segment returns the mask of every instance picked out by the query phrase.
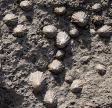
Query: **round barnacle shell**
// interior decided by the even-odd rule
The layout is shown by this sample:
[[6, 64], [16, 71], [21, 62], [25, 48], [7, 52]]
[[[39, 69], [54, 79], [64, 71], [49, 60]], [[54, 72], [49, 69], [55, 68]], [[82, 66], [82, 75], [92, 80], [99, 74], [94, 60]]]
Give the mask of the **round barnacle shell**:
[[101, 76], [105, 75], [106, 71], [106, 67], [105, 66], [101, 64], [97, 64], [96, 66], [96, 70]]
[[15, 14], [11, 13], [4, 16], [6, 17], [3, 18], [3, 22], [7, 25], [9, 26], [13, 26], [17, 24], [18, 20], [18, 18]]
[[48, 90], [45, 95], [44, 100], [45, 105], [49, 108], [54, 108], [56, 106], [57, 102], [56, 96], [54, 91], [52, 90]]
[[70, 90], [74, 93], [80, 93], [82, 91], [83, 85], [81, 80], [77, 79], [78, 80], [74, 80], [71, 85]]
[[72, 16], [72, 22], [76, 23], [77, 24], [82, 27], [85, 26], [86, 26], [86, 25], [88, 21], [88, 16], [85, 12], [81, 11], [77, 12], [75, 12]]
[[61, 61], [60, 61], [56, 59], [52, 61], [48, 66], [49, 71], [50, 71], [55, 74], [57, 74], [61, 72], [62, 72], [62, 71], [64, 68], [64, 66]]
[[32, 3], [29, 1], [25, 0], [20, 3], [20, 7], [25, 11], [30, 11], [32, 8]]
[[98, 34], [103, 37], [110, 37], [112, 34], [112, 27], [107, 25], [105, 25], [103, 26], [97, 30], [97, 34]]
[[30, 74], [29, 78], [29, 82], [30, 82], [33, 88], [34, 92], [38, 92], [37, 93], [41, 91], [43, 88], [45, 84], [45, 77], [43, 73], [44, 72], [37, 71], [35, 72]]
[[93, 11], [100, 11], [102, 6], [101, 5], [100, 3], [97, 3], [93, 5], [92, 8]]
[[78, 32], [77, 28], [73, 27], [75, 28], [72, 28], [69, 32], [70, 36], [73, 37], [77, 37], [79, 34], [79, 30]]
[[70, 39], [70, 36], [65, 32], [59, 32], [56, 37], [56, 44], [58, 48], [64, 48], [68, 43]]
[[49, 38], [54, 38], [56, 36], [57, 32], [57, 28], [55, 26], [51, 25], [46, 25], [48, 26], [43, 27], [43, 33]]
[[63, 15], [66, 11], [66, 7], [62, 6], [63, 7], [58, 7], [54, 8], [54, 12], [59, 15]]
[[23, 25], [17, 25], [17, 27], [15, 27], [13, 31], [13, 35], [16, 37], [22, 37], [26, 35], [27, 34], [27, 30], [25, 26]]
[[58, 50], [55, 57], [58, 59], [61, 59], [64, 55], [64, 51], [60, 50]]

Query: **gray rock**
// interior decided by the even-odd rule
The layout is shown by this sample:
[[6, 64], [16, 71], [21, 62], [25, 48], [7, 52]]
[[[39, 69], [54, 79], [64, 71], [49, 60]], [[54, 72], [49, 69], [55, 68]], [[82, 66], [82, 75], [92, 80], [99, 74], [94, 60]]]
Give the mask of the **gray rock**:
[[103, 26], [97, 30], [97, 34], [98, 34], [103, 37], [110, 37], [112, 34], [112, 27], [107, 25], [105, 25]]
[[97, 3], [93, 5], [92, 8], [93, 11], [101, 11], [101, 7], [102, 7], [100, 3]]
[[49, 71], [51, 71], [53, 73], [57, 74], [61, 72], [62, 72], [62, 71], [64, 68], [64, 66], [61, 61], [57, 60], [53, 60], [48, 66]]
[[64, 51], [60, 50], [58, 50], [55, 57], [58, 59], [61, 59], [64, 55]]
[[74, 27], [74, 28], [69, 31], [70, 36], [73, 37], [77, 37], [79, 34], [79, 30], [78, 32], [77, 28]]
[[58, 48], [64, 48], [68, 43], [70, 39], [70, 36], [65, 32], [59, 32], [56, 37], [56, 44]]
[[54, 7], [54, 12], [59, 15], [63, 15], [66, 11], [66, 7], [56, 7], [55, 9]]
[[17, 24], [18, 22], [18, 18], [15, 14], [11, 13], [4, 16], [6, 17], [3, 18], [3, 22], [7, 25], [9, 26], [13, 26]]
[[80, 93], [82, 91], [83, 85], [81, 80], [77, 79], [76, 81], [75, 79], [71, 85], [70, 90], [74, 93]]
[[15, 27], [13, 31], [13, 35], [16, 37], [22, 37], [26, 35], [27, 34], [27, 30], [25, 26], [23, 25], [17, 25], [17, 27]]
[[57, 32], [57, 28], [55, 26], [51, 25], [46, 25], [48, 26], [43, 27], [43, 33], [49, 38], [54, 38], [56, 36]]
[[38, 93], [39, 91], [40, 93], [43, 88], [45, 84], [45, 77], [43, 73], [44, 72], [36, 71], [38, 72], [31, 73], [29, 77], [29, 81], [31, 84], [34, 90], [34, 92], [37, 92]]
[[76, 23], [77, 24], [82, 27], [86, 26], [88, 21], [88, 16], [85, 12], [81, 11], [77, 12], [75, 12], [72, 16], [72, 22]]
[[22, 1], [20, 4], [20, 7], [25, 11], [30, 11], [32, 8], [32, 3], [30, 1], [24, 0], [26, 1]]

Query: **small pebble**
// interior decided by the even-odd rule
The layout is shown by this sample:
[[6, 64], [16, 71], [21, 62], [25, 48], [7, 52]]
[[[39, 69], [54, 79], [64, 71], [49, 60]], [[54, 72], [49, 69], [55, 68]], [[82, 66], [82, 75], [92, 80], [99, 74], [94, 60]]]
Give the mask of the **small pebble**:
[[88, 16], [85, 12], [81, 11], [77, 12], [75, 12], [72, 16], [72, 22], [76, 23], [77, 24], [81, 27], [83, 27], [87, 25], [88, 21]]
[[65, 32], [59, 32], [56, 37], [56, 44], [58, 48], [64, 48], [68, 43], [70, 39], [70, 35], [69, 37], [68, 34]]
[[66, 7], [56, 7], [54, 10], [55, 13], [59, 15], [63, 15], [66, 11]]
[[56, 58], [59, 59], [61, 59], [64, 55], [64, 51], [60, 50], [58, 50], [56, 54]]
[[95, 35], [96, 33], [97, 32], [93, 29], [90, 29], [90, 33], [91, 35]]
[[57, 28], [55, 26], [51, 25], [46, 25], [48, 26], [43, 27], [43, 33], [49, 38], [54, 38], [56, 36], [57, 32]]
[[20, 4], [20, 7], [25, 11], [30, 11], [32, 8], [32, 3], [30, 1], [24, 0], [26, 1], [22, 1]]
[[29, 77], [29, 81], [34, 89], [34, 92], [38, 93], [39, 92], [42, 90], [45, 84], [45, 77], [43, 73], [44, 72], [36, 71], [38, 72], [31, 73]]
[[56, 107], [57, 101], [55, 93], [53, 90], [48, 90], [45, 95], [44, 100], [44, 102], [48, 108], [52, 108]]
[[97, 30], [97, 34], [98, 34], [103, 37], [110, 37], [112, 34], [112, 27], [107, 25], [105, 25], [103, 26]]
[[27, 30], [25, 26], [23, 25], [17, 25], [17, 27], [15, 27], [13, 31], [13, 35], [16, 37], [22, 37], [26, 35], [27, 34]]
[[97, 64], [96, 66], [96, 70], [99, 74], [100, 75], [102, 76], [106, 74], [106, 67], [105, 66], [101, 64]]
[[93, 11], [97, 11], [98, 12], [99, 10], [100, 12], [102, 7], [100, 3], [97, 3], [93, 5], [92, 8]]
[[13, 13], [5, 15], [4, 19], [3, 17], [3, 22], [8, 26], [13, 26], [17, 24], [18, 22], [18, 17], [14, 14]]
[[79, 32], [75, 27], [69, 31], [70, 36], [73, 37], [77, 37], [79, 34]]
[[64, 66], [61, 61], [55, 59], [55, 60], [52, 61], [48, 66], [49, 71], [51, 71], [53, 73], [57, 74], [61, 72], [62, 72], [62, 71], [64, 68]]
[[70, 90], [74, 93], [80, 93], [82, 90], [83, 86], [82, 81], [77, 79], [76, 81], [75, 79], [71, 85]]

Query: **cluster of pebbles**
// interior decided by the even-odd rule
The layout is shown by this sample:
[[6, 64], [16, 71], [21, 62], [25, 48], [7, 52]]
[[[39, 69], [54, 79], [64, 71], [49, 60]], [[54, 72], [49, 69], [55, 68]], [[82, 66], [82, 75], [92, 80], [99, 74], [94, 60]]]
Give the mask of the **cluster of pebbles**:
[[[75, 38], [76, 37], [79, 35], [79, 32], [77, 28], [76, 27], [72, 28], [69, 32], [69, 34], [65, 31], [59, 31], [58, 33], [58, 28], [53, 25], [46, 25], [43, 29], [42, 31], [44, 35], [48, 38], [53, 39], [55, 39], [56, 46], [58, 49], [57, 53], [56, 51], [55, 59], [48, 65], [48, 69], [51, 73], [56, 74], [60, 74], [58, 73], [64, 72], [64, 65], [61, 60], [63, 58], [64, 54], [63, 48], [65, 48], [68, 44], [71, 37]], [[3, 22], [8, 26], [14, 26], [13, 33], [14, 36], [17, 37], [22, 37], [26, 35], [28, 30], [27, 29], [24, 25], [17, 25], [18, 23], [18, 17], [12, 13], [9, 14], [8, 14], [3, 18]], [[45, 80], [45, 76], [43, 72], [37, 71], [35, 72], [30, 74], [29, 78], [29, 82], [30, 82], [33, 88], [34, 92], [38, 93], [42, 91], [42, 89], [44, 89], [46, 81]], [[88, 24], [89, 20], [89, 17], [86, 12], [80, 11], [76, 12], [75, 11], [71, 17], [71, 22], [72, 22], [80, 27], [84, 27]], [[53, 90], [48, 90], [45, 95], [44, 100], [45, 104], [50, 107], [54, 107], [56, 104], [57, 103], [56, 94]], [[112, 27], [108, 25], [104, 25], [95, 32], [98, 34], [102, 37], [108, 37], [112, 35]], [[77, 79], [72, 82], [70, 89], [73, 93], [80, 93], [83, 87], [83, 83], [81, 80]], [[32, 5], [30, 1], [22, 1], [20, 4], [21, 9], [22, 9], [25, 11], [29, 11], [32, 9]], [[106, 68], [105, 66], [101, 64], [97, 64], [95, 68], [100, 75], [104, 75], [106, 72]], [[67, 12], [66, 7], [57, 7], [54, 9], [54, 13], [55, 13], [58, 15], [63, 15]], [[96, 4], [92, 6], [92, 9], [95, 11], [100, 11], [101, 7], [101, 5], [100, 4]]]

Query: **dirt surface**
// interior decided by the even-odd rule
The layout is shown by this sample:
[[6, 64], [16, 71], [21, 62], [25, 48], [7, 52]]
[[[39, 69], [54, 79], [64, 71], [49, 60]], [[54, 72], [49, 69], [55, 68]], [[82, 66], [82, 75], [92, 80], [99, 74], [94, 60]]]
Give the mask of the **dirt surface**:
[[[0, 57], [1, 61], [0, 82], [0, 108], [45, 108], [43, 101], [46, 92], [50, 89], [56, 91], [57, 103], [57, 108], [112, 108], [112, 38], [101, 38], [99, 35], [90, 33], [90, 29], [94, 29], [96, 30], [104, 24], [107, 17], [111, 19], [112, 13], [112, 0], [32, 0], [33, 6], [33, 10], [26, 12], [21, 9], [19, 5], [22, 0], [0, 0]], [[48, 66], [55, 58], [55, 54], [58, 49], [55, 44], [55, 39], [48, 39], [42, 32], [42, 27], [51, 24], [57, 27], [58, 31], [65, 31], [69, 34], [70, 29], [75, 26], [79, 29], [79, 36], [76, 38], [71, 38], [67, 46], [63, 50], [65, 53], [65, 55], [61, 61], [62, 61], [65, 67], [65, 71], [64, 71], [58, 75], [51, 74], [48, 70]], [[27, 36], [20, 38], [14, 37], [12, 34], [12, 29], [2, 22], [3, 18], [7, 13], [13, 13], [18, 16], [18, 24], [22, 24], [26, 26], [28, 30]], [[29, 86], [28, 78], [31, 73], [38, 70], [44, 72], [46, 79], [46, 87], [38, 94], [34, 94], [30, 85]], [[89, 15], [89, 21], [85, 28], [81, 28], [71, 22], [71, 17], [74, 12], [80, 11], [81, 10], [85, 12]], [[83, 88], [80, 94], [76, 94], [72, 93], [69, 89], [73, 80], [78, 79], [83, 80]], [[68, 12], [61, 16], [54, 14], [53, 9], [58, 6], [65, 6]], [[102, 76], [97, 73], [94, 66], [98, 63], [103, 64], [106, 68], [106, 74]], [[101, 3], [102, 7], [100, 12], [95, 12], [90, 9], [96, 3]], [[103, 21], [99, 24], [96, 20], [96, 25], [91, 21], [94, 15], [102, 16]], [[71, 77], [71, 81], [66, 81]]]

